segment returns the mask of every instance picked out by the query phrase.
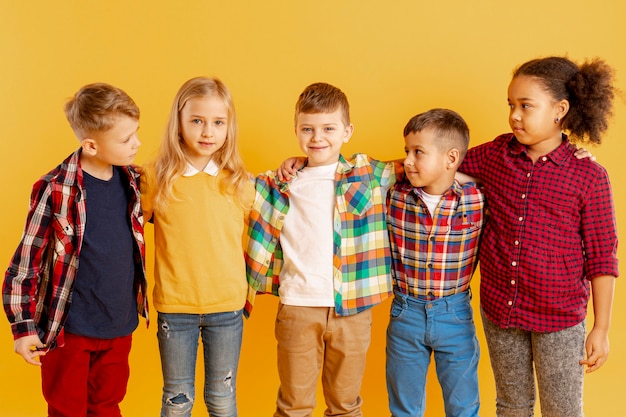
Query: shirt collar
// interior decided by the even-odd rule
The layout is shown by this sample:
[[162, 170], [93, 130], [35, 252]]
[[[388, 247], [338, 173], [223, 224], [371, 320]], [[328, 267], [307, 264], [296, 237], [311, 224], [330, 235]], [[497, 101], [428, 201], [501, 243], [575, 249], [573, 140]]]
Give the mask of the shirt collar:
[[[442, 197], [446, 198], [445, 197], [451, 194], [455, 194], [459, 197], [463, 195], [463, 188], [461, 184], [455, 179], [453, 183], [449, 189], [444, 192]], [[413, 186], [409, 181], [405, 179], [399, 186], [406, 192], [410, 193], [411, 192], [415, 193], [416, 195], [420, 195], [421, 188]]]
[[201, 172], [204, 172], [212, 176], [217, 176], [219, 171], [218, 165], [211, 159], [202, 171], [200, 171], [194, 167], [188, 162], [187, 163], [186, 169], [182, 176], [188, 177], [193, 176]]
[[[549, 153], [546, 157], [550, 160], [557, 165], [563, 165], [575, 150], [575, 146], [570, 143], [568, 138], [566, 134], [562, 134], [562, 143], [556, 149]], [[509, 150], [511, 154], [515, 155], [526, 154], [527, 150], [526, 146], [522, 145], [515, 137], [516, 136], [512, 135], [509, 144]]]

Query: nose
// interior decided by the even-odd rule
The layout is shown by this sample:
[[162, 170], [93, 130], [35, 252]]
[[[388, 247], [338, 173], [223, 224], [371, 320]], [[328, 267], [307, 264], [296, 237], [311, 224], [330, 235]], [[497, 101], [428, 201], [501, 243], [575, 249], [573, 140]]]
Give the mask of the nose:
[[141, 143], [137, 134], [135, 134], [134, 137], [134, 144], [133, 142], [134, 148], [137, 148], [141, 146]]
[[206, 124], [203, 129], [202, 132], [202, 136], [207, 137], [208, 137], [212, 136], [212, 132], [211, 129], [210, 124]]
[[521, 113], [514, 107], [512, 107], [510, 111], [510, 118], [513, 120], [518, 121], [521, 119], [520, 115]]

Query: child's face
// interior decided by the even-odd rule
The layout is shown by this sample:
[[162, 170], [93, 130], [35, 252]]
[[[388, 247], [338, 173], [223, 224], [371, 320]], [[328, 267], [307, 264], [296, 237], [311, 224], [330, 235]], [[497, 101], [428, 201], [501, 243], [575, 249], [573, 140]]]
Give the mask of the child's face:
[[103, 132], [94, 132], [89, 135], [94, 142], [95, 152], [95, 158], [100, 162], [107, 165], [124, 166], [130, 165], [133, 161], [141, 144], [137, 134], [139, 121], [125, 115], [121, 115], [116, 117], [112, 128]]
[[343, 121], [343, 112], [339, 109], [331, 113], [301, 113], [297, 114], [295, 131], [301, 149], [308, 156], [308, 166], [312, 167], [317, 166], [329, 165], [338, 162], [342, 144], [348, 142], [353, 132], [353, 124], [346, 126]]
[[185, 153], [191, 165], [199, 170], [203, 170], [209, 162], [216, 151], [220, 149], [226, 141], [228, 129], [228, 110], [226, 105], [223, 100], [217, 97], [209, 96], [211, 97], [197, 97], [189, 99], [180, 111], [180, 129], [185, 145]]
[[447, 151], [441, 146], [437, 145], [438, 137], [433, 129], [425, 129], [421, 131], [410, 133], [405, 137], [405, 151], [407, 155], [404, 162], [405, 173], [407, 178], [413, 186], [422, 188], [426, 193], [434, 195], [442, 195], [451, 185], [454, 174], [454, 170], [448, 169], [451, 162]]
[[545, 89], [537, 78], [526, 76], [516, 76], [511, 82], [508, 89], [508, 101], [510, 109], [509, 124], [517, 140], [528, 147], [531, 151], [535, 151], [542, 155], [546, 154], [559, 146], [562, 140], [560, 124], [555, 122], [556, 117], [562, 118], [564, 114], [562, 102], [557, 102]]

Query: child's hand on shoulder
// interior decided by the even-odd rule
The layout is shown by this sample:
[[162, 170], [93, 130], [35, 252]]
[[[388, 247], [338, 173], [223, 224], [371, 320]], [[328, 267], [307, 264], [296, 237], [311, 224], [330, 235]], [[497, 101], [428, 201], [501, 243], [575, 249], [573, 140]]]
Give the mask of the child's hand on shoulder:
[[293, 157], [285, 160], [277, 170], [276, 169], [276, 174], [281, 182], [290, 181], [304, 165], [307, 159], [303, 157]]
[[587, 158], [592, 159], [590, 160], [595, 162], [596, 158], [593, 154], [583, 147], [580, 148], [577, 148], [576, 152], [575, 150], [574, 156], [578, 159], [582, 159]]
[[14, 345], [14, 350], [18, 355], [22, 356], [25, 361], [30, 364], [37, 366], [41, 366], [41, 362], [37, 360], [37, 358], [46, 354], [47, 353], [36, 349], [44, 348], [45, 346], [37, 335], [28, 335], [15, 340]]

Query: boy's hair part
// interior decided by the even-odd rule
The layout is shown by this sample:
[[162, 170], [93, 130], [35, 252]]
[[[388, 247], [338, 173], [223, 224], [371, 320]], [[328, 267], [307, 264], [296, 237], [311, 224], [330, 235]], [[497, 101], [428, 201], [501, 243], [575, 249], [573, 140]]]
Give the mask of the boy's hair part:
[[546, 91], [553, 96], [556, 101], [565, 100], [569, 102], [570, 107], [567, 113], [562, 119], [561, 126], [570, 133], [570, 138], [582, 142], [601, 143], [601, 137], [608, 127], [608, 119], [612, 116], [613, 102], [616, 90], [613, 85], [614, 75], [614, 69], [601, 59], [597, 58], [586, 61], [580, 66], [566, 57], [552, 56], [530, 60], [514, 70], [513, 77], [524, 76], [533, 77], [541, 82]]
[[404, 129], [403, 135], [405, 137], [412, 133], [420, 132], [426, 129], [432, 129], [440, 140], [437, 144], [442, 150], [449, 150], [444, 148], [444, 144], [446, 148], [456, 148], [459, 152], [461, 161], [467, 152], [470, 140], [469, 133], [469, 129], [463, 118], [457, 113], [448, 109], [436, 108], [414, 116], [409, 120]]
[[349, 105], [347, 97], [340, 89], [332, 85], [325, 83], [315, 83], [306, 87], [299, 97], [295, 107], [295, 121], [300, 113], [310, 114], [319, 113], [332, 113], [341, 108], [343, 122], [346, 126], [350, 125], [350, 120]]
[[72, 129], [80, 141], [94, 132], [105, 132], [112, 128], [117, 117], [126, 116], [139, 121], [140, 113], [139, 108], [129, 95], [121, 89], [106, 83], [93, 83], [84, 86], [66, 103], [64, 108], [66, 117]]

